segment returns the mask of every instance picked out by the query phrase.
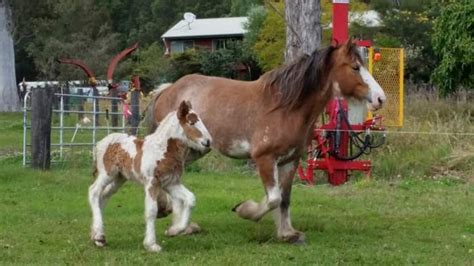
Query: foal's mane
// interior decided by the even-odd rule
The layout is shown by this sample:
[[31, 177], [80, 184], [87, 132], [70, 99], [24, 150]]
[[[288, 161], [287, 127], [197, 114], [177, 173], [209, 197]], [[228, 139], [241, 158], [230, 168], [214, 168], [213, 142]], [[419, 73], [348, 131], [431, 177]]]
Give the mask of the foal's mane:
[[[289, 64], [268, 72], [263, 75], [261, 79], [267, 95], [272, 95], [272, 99], [277, 94], [276, 103], [272, 110], [283, 108], [293, 110], [301, 107], [307, 97], [315, 91], [322, 91], [322, 87], [326, 85], [326, 79], [333, 65], [331, 58], [332, 53], [343, 46], [330, 46], [315, 51], [309, 55], [306, 54], [298, 58]], [[355, 46], [351, 42], [347, 46], [348, 57], [360, 59], [360, 55], [356, 51]]]

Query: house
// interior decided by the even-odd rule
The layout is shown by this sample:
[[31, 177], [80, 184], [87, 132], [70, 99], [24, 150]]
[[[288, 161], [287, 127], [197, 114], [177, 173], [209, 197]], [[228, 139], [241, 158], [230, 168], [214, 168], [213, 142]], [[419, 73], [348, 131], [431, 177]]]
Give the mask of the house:
[[244, 24], [248, 21], [246, 17], [228, 17], [226, 18], [210, 18], [202, 19], [182, 20], [171, 28], [161, 36], [166, 48], [165, 54], [185, 52], [183, 51], [194, 48], [207, 49], [214, 51], [220, 49], [225, 48], [229, 41], [242, 40], [245, 33]]

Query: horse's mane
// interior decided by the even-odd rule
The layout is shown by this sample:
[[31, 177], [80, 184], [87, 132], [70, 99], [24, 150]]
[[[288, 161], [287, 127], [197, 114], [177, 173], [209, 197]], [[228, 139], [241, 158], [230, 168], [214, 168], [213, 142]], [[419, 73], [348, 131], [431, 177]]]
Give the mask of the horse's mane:
[[[285, 108], [290, 110], [294, 110], [301, 106], [305, 99], [316, 90], [321, 90], [327, 76], [332, 66], [331, 57], [332, 53], [340, 47], [329, 46], [315, 51], [309, 55], [306, 54], [298, 58], [289, 64], [268, 72], [264, 74], [261, 78], [264, 87], [267, 93], [274, 98], [277, 94], [276, 103], [273, 109]], [[348, 50], [349, 56], [356, 56], [360, 60], [360, 56], [354, 48], [354, 45], [350, 45]]]

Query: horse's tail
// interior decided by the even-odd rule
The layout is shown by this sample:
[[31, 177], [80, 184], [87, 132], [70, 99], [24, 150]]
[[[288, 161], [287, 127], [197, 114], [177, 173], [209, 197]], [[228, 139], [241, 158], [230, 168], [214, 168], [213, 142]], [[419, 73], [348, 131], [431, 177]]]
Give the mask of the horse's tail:
[[150, 91], [151, 98], [149, 102], [142, 115], [143, 115], [142, 126], [146, 127], [147, 129], [148, 134], [153, 132], [156, 129], [157, 125], [155, 121], [154, 116], [155, 103], [158, 98], [161, 94], [161, 93], [172, 85], [172, 83], [165, 83], [161, 85], [156, 89], [151, 92]]

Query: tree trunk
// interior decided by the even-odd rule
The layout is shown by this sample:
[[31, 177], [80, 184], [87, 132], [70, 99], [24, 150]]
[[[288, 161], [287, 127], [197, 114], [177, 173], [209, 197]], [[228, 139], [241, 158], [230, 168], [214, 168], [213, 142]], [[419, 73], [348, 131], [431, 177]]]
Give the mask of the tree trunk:
[[286, 34], [287, 38], [286, 43], [285, 62], [288, 63], [292, 61], [299, 56], [303, 54], [311, 54], [312, 52], [320, 47], [322, 38], [321, 17], [321, 9], [320, 0], [287, 0], [285, 3]]
[[0, 0], [0, 112], [11, 112], [20, 110], [19, 99], [17, 92], [17, 88], [15, 71], [14, 46], [12, 32], [13, 25], [12, 24], [11, 8], [7, 0]]

